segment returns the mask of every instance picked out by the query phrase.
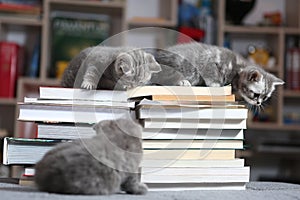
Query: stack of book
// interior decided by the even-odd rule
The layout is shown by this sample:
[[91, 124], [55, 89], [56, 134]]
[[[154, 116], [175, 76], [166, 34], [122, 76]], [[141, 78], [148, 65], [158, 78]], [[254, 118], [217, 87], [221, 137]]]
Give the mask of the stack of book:
[[134, 99], [142, 99], [136, 107], [136, 116], [140, 120], [144, 127], [143, 134], [143, 139], [144, 157], [141, 168], [142, 173], [141, 178], [151, 189], [159, 190], [204, 189], [245, 189], [245, 183], [249, 181], [249, 167], [244, 167], [244, 160], [235, 157], [235, 153], [237, 149], [243, 149], [243, 130], [246, 128], [247, 110], [244, 106], [236, 102], [230, 86], [210, 88], [208, 87], [175, 87], [145, 86], [132, 90], [129, 96]]
[[24, 102], [19, 103], [19, 113], [18, 120], [24, 122], [29, 122], [37, 125], [37, 130], [33, 138], [24, 138], [4, 137], [3, 165], [16, 165], [29, 166], [33, 165], [43, 157], [46, 152], [53, 148], [56, 144], [69, 141], [73, 139], [86, 138], [91, 137], [96, 134], [92, 127], [94, 123], [104, 120], [132, 116], [130, 111], [134, 106], [134, 102], [127, 102], [127, 91], [114, 91], [102, 90], [95, 91], [67, 88], [45, 87], [40, 87], [39, 98], [24, 98]]

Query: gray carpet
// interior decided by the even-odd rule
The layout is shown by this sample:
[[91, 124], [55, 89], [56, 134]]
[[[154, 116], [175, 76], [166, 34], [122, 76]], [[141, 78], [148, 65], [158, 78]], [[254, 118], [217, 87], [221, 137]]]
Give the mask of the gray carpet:
[[194, 200], [214, 200], [218, 199], [225, 200], [245, 200], [249, 199], [262, 200], [283, 200], [296, 199], [300, 200], [300, 185], [290, 184], [285, 183], [259, 182], [252, 182], [247, 185], [247, 189], [244, 191], [197, 191], [159, 192], [148, 192], [148, 194], [143, 196], [139, 196], [123, 194], [119, 194], [108, 196], [95, 196], [69, 195], [51, 194], [37, 191], [35, 188], [20, 186], [16, 184], [0, 183], [0, 199], [7, 200], [13, 200], [17, 199], [28, 200], [42, 199], [51, 200], [110, 200], [151, 200], [149, 199], [158, 200], [185, 200], [189, 199]]

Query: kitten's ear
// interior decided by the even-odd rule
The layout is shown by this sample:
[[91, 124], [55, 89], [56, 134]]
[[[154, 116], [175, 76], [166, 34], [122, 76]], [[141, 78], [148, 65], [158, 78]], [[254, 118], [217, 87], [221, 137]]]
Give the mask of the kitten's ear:
[[132, 58], [129, 54], [125, 53], [122, 53], [118, 55], [115, 62], [115, 67], [116, 71], [117, 71], [121, 70], [125, 75], [129, 75], [133, 73], [133, 69], [132, 64], [133, 66]]
[[285, 82], [282, 80], [276, 77], [274, 77], [272, 81], [273, 81], [273, 84], [274, 86], [279, 85], [283, 85]]
[[156, 73], [160, 72], [162, 70], [161, 67], [157, 62], [152, 54], [147, 53], [146, 57], [147, 61], [151, 64], [149, 64], [149, 68], [151, 72]]
[[248, 79], [249, 81], [253, 81], [257, 82], [261, 80], [262, 76], [262, 75], [259, 71], [255, 70], [254, 71], [250, 71], [248, 75]]

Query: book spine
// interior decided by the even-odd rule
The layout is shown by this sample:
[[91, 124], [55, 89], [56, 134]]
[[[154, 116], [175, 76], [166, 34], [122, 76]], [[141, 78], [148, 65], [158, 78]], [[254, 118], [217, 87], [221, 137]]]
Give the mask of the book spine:
[[300, 65], [299, 61], [300, 57], [299, 49], [295, 49], [293, 50], [292, 63], [293, 70], [292, 77], [292, 89], [297, 90], [299, 90], [300, 88]]
[[288, 49], [286, 55], [286, 77], [287, 83], [286, 85], [287, 89], [292, 89], [293, 77], [293, 72], [292, 61], [293, 51], [292, 49]]
[[0, 78], [1, 82], [0, 87], [0, 97], [11, 98], [15, 97], [15, 93], [16, 83], [19, 71], [19, 65], [18, 67], [19, 57], [19, 51], [20, 47], [15, 43], [5, 42], [1, 42], [0, 45]]

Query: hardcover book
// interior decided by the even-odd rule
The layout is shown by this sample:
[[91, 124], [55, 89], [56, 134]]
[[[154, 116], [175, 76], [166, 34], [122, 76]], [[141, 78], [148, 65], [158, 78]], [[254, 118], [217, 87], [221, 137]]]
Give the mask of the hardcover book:
[[92, 46], [96, 46], [109, 37], [111, 30], [111, 26], [110, 17], [107, 15], [94, 14], [77, 12], [61, 11], [56, 11], [51, 13], [51, 28], [52, 32], [51, 49], [51, 59], [49, 71], [49, 76], [59, 78], [70, 60], [82, 50], [88, 47]]

